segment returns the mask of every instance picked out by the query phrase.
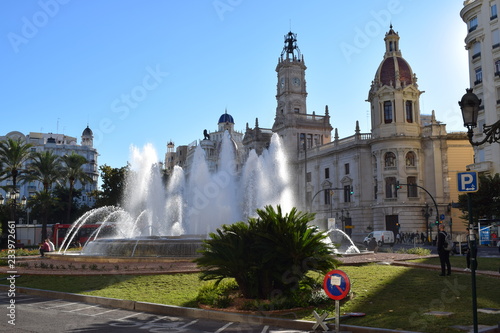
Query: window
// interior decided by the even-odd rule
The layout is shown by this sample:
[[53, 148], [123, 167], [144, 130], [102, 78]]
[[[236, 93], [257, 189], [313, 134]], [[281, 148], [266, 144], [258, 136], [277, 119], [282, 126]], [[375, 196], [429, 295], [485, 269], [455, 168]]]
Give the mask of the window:
[[415, 163], [416, 157], [415, 153], [412, 151], [411, 151], [407, 153], [405, 158], [406, 164], [406, 166], [408, 166], [412, 167], [416, 165]]
[[479, 67], [475, 69], [475, 77], [476, 79], [474, 83], [475, 85], [481, 83], [482, 83], [482, 69], [483, 68]]
[[490, 7], [490, 20], [492, 20], [496, 18], [497, 18], [497, 5], [494, 3], [492, 3]]
[[384, 104], [384, 123], [392, 123], [393, 119], [392, 102], [390, 101], [385, 101]]
[[300, 109], [298, 108], [294, 108], [294, 111], [295, 113], [299, 113]]
[[497, 99], [496, 104], [499, 105], [500, 103], [500, 87], [496, 87], [496, 95]]
[[385, 163], [385, 167], [394, 167], [395, 165], [396, 157], [394, 153], [390, 152], [388, 152], [387, 154], [386, 152], [384, 159]]
[[325, 179], [328, 179], [330, 175], [329, 174], [329, 168], [325, 168]]
[[408, 187], [407, 185], [408, 190], [407, 194], [409, 199], [410, 198], [414, 198], [418, 197], [418, 190], [417, 186], [413, 186], [411, 185], [416, 185], [416, 177], [407, 177], [407, 181]]
[[375, 178], [374, 193], [374, 198], [376, 201], [377, 197], [378, 187], [376, 179]]
[[500, 76], [500, 60], [496, 60], [494, 65], [495, 69], [495, 74], [496, 76]]
[[331, 191], [329, 190], [325, 190], [323, 191], [324, 193], [324, 201], [325, 205], [330, 205], [331, 203]]
[[347, 163], [344, 165], [345, 169], [345, 173], [347, 176], [350, 172], [350, 167], [349, 163]]
[[396, 183], [396, 178], [394, 177], [390, 177], [386, 178], [385, 186], [386, 198], [397, 198]]
[[306, 175], [306, 180], [307, 182], [311, 182], [311, 172], [307, 172]]
[[481, 44], [480, 42], [476, 42], [473, 46], [473, 52], [472, 59], [475, 59], [481, 56]]
[[411, 101], [406, 101], [406, 121], [409, 123], [413, 123], [413, 102]]
[[500, 30], [498, 29], [494, 29], [496, 30], [492, 30], [492, 48], [494, 49], [498, 47], [500, 47]]
[[477, 29], [478, 24], [478, 20], [477, 17], [473, 17], [469, 22], [469, 32], [471, 32]]
[[351, 202], [351, 186], [349, 185], [344, 185], [343, 190], [344, 188], [344, 202]]

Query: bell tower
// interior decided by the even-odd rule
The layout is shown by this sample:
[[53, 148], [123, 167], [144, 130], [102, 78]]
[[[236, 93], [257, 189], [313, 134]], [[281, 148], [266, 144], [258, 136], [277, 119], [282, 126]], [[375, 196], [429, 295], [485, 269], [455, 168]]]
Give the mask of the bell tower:
[[276, 97], [278, 102], [276, 114], [288, 114], [293, 113], [306, 114], [306, 100], [307, 94], [306, 90], [305, 73], [306, 68], [304, 61], [297, 44], [296, 34], [290, 32], [284, 36], [284, 46], [276, 68], [278, 80]]
[[394, 31], [391, 24], [389, 31], [386, 34], [384, 39], [385, 43], [385, 49], [384, 58], [379, 66], [372, 82], [367, 101], [371, 103], [372, 137], [375, 138], [401, 136], [419, 137], [421, 133], [420, 118], [420, 96], [423, 92], [418, 89], [417, 78], [407, 61], [403, 58], [399, 46], [399, 37], [398, 33]]
[[329, 120], [328, 110], [324, 116], [317, 116], [314, 111], [312, 115], [307, 113], [307, 95], [305, 75], [306, 67], [303, 56], [297, 44], [297, 35], [291, 31], [284, 36], [284, 46], [280, 55], [276, 69], [277, 75], [277, 91], [276, 95], [277, 103], [275, 119], [272, 130], [278, 134], [283, 140], [285, 147], [289, 153], [289, 157], [292, 161], [296, 159], [300, 150], [310, 148], [315, 145], [320, 145], [330, 141], [330, 133], [332, 129]]

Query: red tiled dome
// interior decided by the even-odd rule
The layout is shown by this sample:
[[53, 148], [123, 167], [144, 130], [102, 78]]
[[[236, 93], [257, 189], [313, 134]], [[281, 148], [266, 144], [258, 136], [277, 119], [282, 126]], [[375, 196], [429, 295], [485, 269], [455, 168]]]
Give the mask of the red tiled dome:
[[399, 78], [402, 86], [411, 84], [412, 80], [412, 72], [410, 67], [406, 61], [403, 58], [394, 56], [395, 57], [389, 57], [382, 62], [378, 75], [380, 81], [382, 85], [386, 85], [396, 87], [396, 70], [399, 70]]

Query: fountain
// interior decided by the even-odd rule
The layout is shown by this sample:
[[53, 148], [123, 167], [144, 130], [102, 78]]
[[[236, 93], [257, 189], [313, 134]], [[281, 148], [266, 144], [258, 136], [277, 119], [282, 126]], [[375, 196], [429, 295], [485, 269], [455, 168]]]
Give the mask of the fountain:
[[361, 252], [357, 247], [349, 236], [343, 231], [339, 229], [329, 229], [328, 232], [329, 238], [335, 246], [334, 253], [347, 255], [360, 254]]
[[217, 172], [210, 173], [205, 157], [205, 153], [201, 146], [196, 146], [190, 170], [186, 173], [182, 168], [175, 166], [167, 185], [163, 185], [161, 171], [158, 165], [159, 159], [152, 145], [148, 144], [141, 150], [135, 147], [131, 148], [130, 170], [124, 193], [126, 194], [121, 207], [103, 207], [90, 211], [75, 221], [58, 253], [65, 253], [82, 225], [99, 221], [101, 226], [95, 233], [96, 238], [101, 230], [107, 226], [115, 227], [114, 237], [96, 239], [85, 244], [80, 254], [86, 256], [147, 257], [195, 257], [203, 239], [222, 225], [247, 220], [249, 216], [254, 216], [257, 208], [262, 208], [266, 205], [280, 205], [284, 211], [288, 211], [294, 206], [294, 202], [287, 169], [288, 164], [280, 139], [276, 133], [272, 136], [270, 147], [259, 156], [252, 149], [240, 172], [237, 172], [235, 160], [236, 152], [229, 133], [225, 132], [221, 145]]

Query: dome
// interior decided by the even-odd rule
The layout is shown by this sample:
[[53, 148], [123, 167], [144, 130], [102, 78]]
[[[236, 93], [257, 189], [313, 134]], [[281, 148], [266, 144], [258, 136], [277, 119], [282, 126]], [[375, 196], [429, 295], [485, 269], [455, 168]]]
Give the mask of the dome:
[[[412, 72], [410, 67], [408, 63], [401, 57], [394, 56], [387, 58], [383, 61], [377, 74], [377, 77], [382, 85], [396, 87], [396, 82], [399, 80], [402, 86], [408, 85], [412, 83]], [[399, 78], [395, 75], [399, 72]]]
[[93, 133], [91, 129], [87, 126], [84, 130], [82, 134], [82, 136], [91, 136], [92, 138], [93, 134]]
[[234, 120], [232, 116], [231, 115], [227, 113], [227, 110], [225, 113], [220, 116], [218, 123], [230, 123], [234, 124]]
[[375, 75], [375, 82], [383, 86], [391, 86], [394, 88], [404, 87], [413, 83], [416, 83], [411, 68], [407, 62], [402, 56], [399, 47], [399, 37], [398, 33], [394, 31], [391, 24], [389, 31], [386, 34], [384, 39], [386, 48], [383, 61], [381, 63]]

